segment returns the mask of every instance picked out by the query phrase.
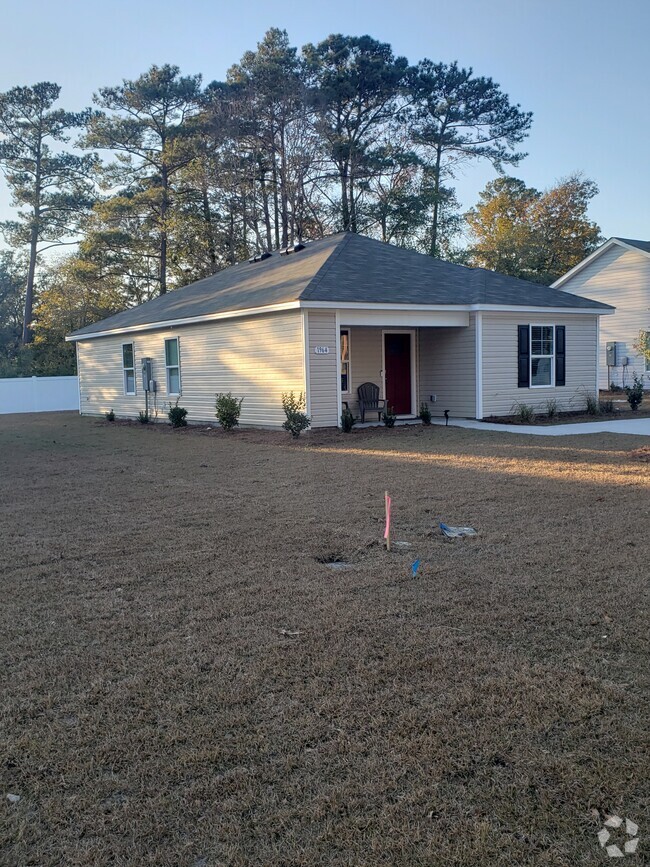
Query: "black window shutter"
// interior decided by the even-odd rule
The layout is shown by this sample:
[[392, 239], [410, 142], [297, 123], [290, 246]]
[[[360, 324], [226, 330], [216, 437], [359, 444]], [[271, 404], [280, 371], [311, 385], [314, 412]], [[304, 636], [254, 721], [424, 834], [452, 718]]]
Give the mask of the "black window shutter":
[[523, 388], [529, 387], [529, 359], [530, 355], [529, 342], [529, 325], [518, 325], [518, 387]]
[[555, 386], [565, 386], [566, 382], [566, 347], [565, 326], [555, 326]]

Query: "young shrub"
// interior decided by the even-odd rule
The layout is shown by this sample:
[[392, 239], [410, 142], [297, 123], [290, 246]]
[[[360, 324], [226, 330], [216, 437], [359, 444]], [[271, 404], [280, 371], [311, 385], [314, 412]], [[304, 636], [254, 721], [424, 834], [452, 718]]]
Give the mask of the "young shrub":
[[286, 416], [286, 419], [282, 426], [286, 430], [295, 438], [299, 437], [300, 433], [310, 426], [311, 420], [309, 416], [304, 412], [305, 406], [305, 399], [302, 392], [296, 397], [293, 391], [282, 394], [282, 406]]
[[216, 395], [216, 404], [215, 402], [216, 411], [215, 415], [223, 429], [228, 431], [239, 425], [239, 420], [243, 398], [239, 399], [233, 397], [232, 392], [220, 393]]
[[535, 415], [534, 408], [530, 405], [523, 403], [516, 403], [513, 407], [513, 413], [521, 423], [528, 423], [526, 424], [534, 423]]
[[636, 411], [642, 402], [644, 397], [643, 380], [635, 372], [632, 386], [628, 386], [624, 389], [627, 395], [627, 399], [632, 411]]
[[105, 414], [105, 417], [107, 421], [111, 422], [115, 421], [116, 416], [112, 408], [110, 411]]
[[355, 419], [348, 406], [343, 411], [341, 415], [341, 428], [343, 432], [348, 433], [351, 431], [355, 423]]
[[614, 401], [610, 399], [600, 401], [600, 412], [606, 414], [612, 414], [615, 410], [614, 405]]
[[586, 395], [586, 413], [593, 416], [600, 414], [600, 402], [598, 397], [592, 394], [588, 393]]
[[396, 420], [396, 416], [393, 412], [392, 406], [387, 408], [382, 415], [382, 420], [384, 424], [387, 428], [393, 428], [395, 424]]
[[622, 393], [624, 389], [620, 386], [612, 382], [611, 384], [610, 382], [610, 391], [613, 393]]
[[178, 406], [178, 397], [174, 406], [170, 404], [168, 413], [168, 417], [172, 427], [177, 428], [187, 426], [187, 409]]
[[556, 399], [552, 398], [546, 401], [546, 414], [547, 418], [552, 419], [558, 417], [558, 404]]
[[141, 424], [148, 424], [150, 420], [148, 413], [145, 411], [140, 411], [138, 414], [138, 419]]
[[428, 405], [425, 401], [420, 404], [419, 417], [424, 425], [430, 425], [432, 416]]

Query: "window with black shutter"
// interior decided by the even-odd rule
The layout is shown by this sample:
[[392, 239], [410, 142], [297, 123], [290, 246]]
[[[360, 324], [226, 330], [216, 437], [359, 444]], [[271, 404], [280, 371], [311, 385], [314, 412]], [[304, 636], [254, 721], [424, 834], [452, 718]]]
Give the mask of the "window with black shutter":
[[529, 325], [518, 325], [518, 387], [523, 388], [529, 387], [530, 379], [530, 356]]
[[555, 326], [555, 386], [565, 386], [566, 382], [566, 343], [565, 326]]

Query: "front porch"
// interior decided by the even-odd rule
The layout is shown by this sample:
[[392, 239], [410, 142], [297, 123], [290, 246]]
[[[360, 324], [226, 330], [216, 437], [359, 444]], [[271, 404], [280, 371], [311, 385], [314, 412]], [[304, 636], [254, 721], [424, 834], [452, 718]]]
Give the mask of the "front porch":
[[[475, 370], [476, 360], [473, 322], [466, 326], [370, 326], [346, 324], [342, 312], [339, 339], [340, 413], [347, 406], [357, 420], [361, 421], [358, 390], [363, 383], [372, 382], [378, 387], [380, 401], [401, 421], [417, 419], [422, 404], [427, 405], [433, 417], [444, 418], [445, 409], [457, 417], [473, 418], [475, 414]], [[365, 424], [380, 421], [380, 411], [366, 412]]]

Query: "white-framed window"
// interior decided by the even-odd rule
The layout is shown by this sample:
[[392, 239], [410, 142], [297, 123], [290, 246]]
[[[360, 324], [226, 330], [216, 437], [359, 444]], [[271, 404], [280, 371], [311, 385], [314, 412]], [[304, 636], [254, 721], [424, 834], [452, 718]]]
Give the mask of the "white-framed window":
[[554, 325], [530, 325], [530, 387], [554, 386], [555, 372], [555, 354]]
[[180, 361], [179, 354], [179, 342], [178, 338], [165, 339], [165, 358], [167, 391], [168, 395], [181, 395]]
[[349, 329], [341, 329], [340, 334], [341, 371], [341, 393], [349, 393], [351, 389], [350, 356], [350, 333]]
[[126, 343], [122, 345], [123, 384], [124, 395], [136, 395], [136, 390], [135, 363], [134, 356], [134, 343]]

